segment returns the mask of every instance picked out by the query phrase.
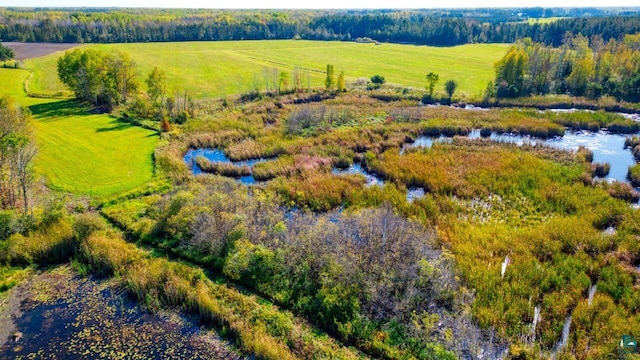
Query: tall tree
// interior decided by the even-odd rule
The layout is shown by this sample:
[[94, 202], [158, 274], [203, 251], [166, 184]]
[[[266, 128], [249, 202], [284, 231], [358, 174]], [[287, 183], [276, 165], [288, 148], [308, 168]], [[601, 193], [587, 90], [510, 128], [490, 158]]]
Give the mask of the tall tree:
[[136, 64], [128, 53], [117, 50], [110, 60], [110, 76], [114, 79], [118, 94], [122, 97], [119, 102], [125, 102], [129, 95], [137, 90], [139, 85], [138, 82], [138, 74], [136, 68]]
[[289, 75], [286, 71], [281, 71], [279, 76], [278, 91], [280, 94], [283, 90], [286, 92], [288, 88], [289, 82]]
[[33, 178], [32, 161], [36, 153], [36, 148], [32, 139], [29, 121], [29, 112], [21, 108], [13, 98], [3, 96], [0, 100], [0, 208], [16, 209], [20, 207], [18, 199], [22, 198], [22, 208], [25, 214], [29, 211], [29, 193]]
[[293, 85], [294, 91], [299, 92], [303, 92], [304, 88], [302, 78], [302, 74], [301, 70], [297, 67], [294, 67], [292, 75], [293, 79]]
[[125, 101], [127, 96], [137, 88], [137, 74], [135, 70], [135, 65], [128, 55], [122, 53], [110, 54], [91, 49], [84, 50], [77, 49], [67, 52], [58, 59], [57, 65], [58, 75], [61, 81], [75, 93], [77, 98], [90, 102], [97, 106], [105, 106], [110, 110], [115, 106]]
[[454, 93], [457, 88], [458, 85], [456, 81], [454, 80], [449, 80], [445, 82], [445, 90], [448, 96], [448, 99], [451, 100]]
[[32, 140], [26, 135], [20, 134], [15, 137], [11, 143], [11, 154], [10, 163], [11, 171], [15, 180], [16, 193], [20, 193], [22, 197], [23, 214], [27, 215], [29, 208], [29, 192], [34, 178], [34, 174], [32, 170], [33, 165], [32, 161], [37, 153], [37, 149]]
[[330, 64], [328, 64], [326, 70], [325, 86], [326, 90], [330, 91], [333, 88], [335, 80], [334, 79], [334, 66]]
[[166, 80], [166, 76], [163, 70], [155, 66], [154, 68], [145, 81], [147, 85], [147, 93], [152, 103], [159, 105], [163, 103], [165, 98], [167, 89]]
[[345, 76], [343, 71], [341, 71], [337, 79], [336, 87], [339, 92], [343, 92], [346, 91], [345, 80]]
[[572, 39], [572, 46], [576, 54], [576, 56], [573, 62], [572, 69], [567, 79], [570, 92], [575, 95], [580, 96], [585, 95], [589, 81], [595, 74], [595, 65], [593, 53], [589, 46], [589, 40], [585, 37], [579, 35]]
[[516, 46], [512, 46], [508, 51], [506, 55], [494, 65], [496, 73], [496, 84], [507, 91], [498, 91], [498, 96], [509, 96], [514, 97], [519, 95], [522, 93], [524, 82], [524, 76], [528, 61], [528, 57], [525, 50]]
[[436, 85], [439, 80], [439, 75], [433, 72], [430, 72], [430, 73], [426, 75], [427, 85], [426, 89], [429, 91], [429, 96], [432, 97]]

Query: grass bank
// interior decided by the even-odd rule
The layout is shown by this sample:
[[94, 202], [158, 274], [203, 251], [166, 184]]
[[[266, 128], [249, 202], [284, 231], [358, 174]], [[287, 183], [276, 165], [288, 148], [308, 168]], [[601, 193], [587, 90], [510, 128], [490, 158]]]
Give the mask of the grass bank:
[[70, 100], [34, 105], [30, 107], [35, 120], [39, 153], [36, 159], [36, 168], [39, 173], [44, 175], [48, 186], [53, 189], [78, 194], [85, 194], [100, 197], [121, 193], [143, 185], [152, 179], [154, 172], [152, 153], [159, 140], [157, 134], [153, 131], [122, 122], [106, 114], [91, 114], [90, 109]]

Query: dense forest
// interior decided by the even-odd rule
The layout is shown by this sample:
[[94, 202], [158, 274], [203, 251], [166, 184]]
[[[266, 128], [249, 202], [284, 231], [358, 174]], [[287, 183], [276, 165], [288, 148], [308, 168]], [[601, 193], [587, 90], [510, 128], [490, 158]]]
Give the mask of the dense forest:
[[627, 35], [619, 42], [612, 39], [605, 43], [602, 37], [596, 35], [590, 40], [583, 35], [572, 37], [568, 36], [564, 44], [556, 48], [533, 42], [528, 38], [516, 43], [495, 66], [496, 73], [495, 94], [490, 87], [487, 92], [500, 98], [524, 96], [528, 95], [567, 94], [574, 96], [585, 96], [593, 99], [605, 96], [612, 96], [619, 100], [634, 102], [640, 101], [640, 35]]
[[[79, 10], [40, 10], [6, 9], [0, 10], [0, 41], [72, 43], [101, 43], [281, 39], [298, 38], [316, 40], [357, 40], [449, 46], [471, 43], [505, 43], [528, 37], [537, 42], [555, 46], [562, 44], [567, 33], [574, 35], [581, 34], [587, 37], [601, 35], [606, 42], [610, 39], [621, 40], [622, 35], [640, 32], [640, 19], [637, 9], [587, 9], [575, 10], [534, 8], [530, 9], [430, 10], [313, 11], [307, 10], [247, 11], [197, 10], [85, 9]], [[549, 22], [526, 21], [540, 18], [553, 18], [558, 20]]]

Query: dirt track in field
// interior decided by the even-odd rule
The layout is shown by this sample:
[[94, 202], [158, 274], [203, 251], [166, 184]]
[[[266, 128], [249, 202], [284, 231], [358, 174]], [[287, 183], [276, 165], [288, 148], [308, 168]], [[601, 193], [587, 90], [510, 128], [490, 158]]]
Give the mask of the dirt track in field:
[[80, 45], [81, 44], [53, 43], [33, 43], [11, 42], [2, 42], [3, 45], [13, 50], [17, 60], [22, 60], [44, 56], [59, 51], [63, 51]]

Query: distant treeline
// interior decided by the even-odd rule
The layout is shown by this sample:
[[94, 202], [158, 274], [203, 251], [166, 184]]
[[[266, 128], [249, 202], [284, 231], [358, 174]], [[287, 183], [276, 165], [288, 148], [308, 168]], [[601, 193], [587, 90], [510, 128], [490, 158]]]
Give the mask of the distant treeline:
[[[599, 35], [606, 40], [612, 39], [621, 40], [624, 35], [640, 32], [640, 9], [532, 9], [419, 10], [315, 10], [213, 10], [99, 9], [66, 10], [52, 9], [0, 9], [0, 41], [71, 43], [160, 42], [171, 41], [251, 40], [272, 39], [352, 40], [369, 38], [376, 41], [446, 46], [475, 43], [513, 42], [526, 36], [537, 42], [555, 46], [562, 44], [567, 33], [589, 37]], [[571, 16], [547, 23], [526, 22], [530, 18]]]
[[608, 95], [617, 99], [632, 102], [640, 102], [640, 34], [625, 35], [622, 41], [610, 40], [606, 42], [596, 34], [589, 39], [582, 35], [566, 37], [564, 44], [559, 47], [552, 47], [526, 39], [516, 42], [502, 59], [495, 64], [496, 75], [495, 84], [495, 95], [492, 91], [493, 84], [489, 85], [487, 93], [501, 98], [531, 95], [562, 94], [569, 94], [573, 96], [585, 96], [593, 99]]

